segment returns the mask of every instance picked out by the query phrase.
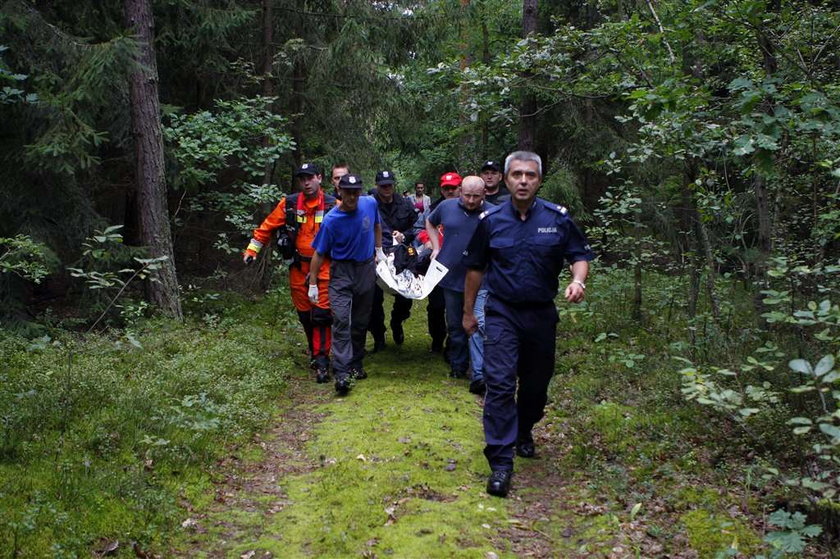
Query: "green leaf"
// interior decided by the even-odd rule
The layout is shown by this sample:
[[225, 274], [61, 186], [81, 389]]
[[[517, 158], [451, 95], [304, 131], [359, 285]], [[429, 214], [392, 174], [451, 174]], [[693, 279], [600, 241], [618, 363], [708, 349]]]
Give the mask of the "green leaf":
[[839, 428], [832, 424], [824, 423], [820, 423], [819, 427], [822, 432], [829, 436], [833, 439], [837, 439], [840, 440], [840, 428]]
[[813, 375], [813, 369], [809, 362], [803, 359], [796, 359], [789, 362], [789, 368], [796, 372], [808, 375]]
[[832, 383], [840, 379], [840, 371], [833, 371], [822, 377], [821, 382], [825, 384]]
[[731, 81], [727, 86], [729, 90], [733, 92], [741, 90], [753, 89], [754, 87], [753, 81], [747, 78], [740, 77]]
[[832, 370], [834, 366], [834, 355], [828, 354], [823, 357], [817, 364], [814, 369], [814, 375], [819, 377]]
[[822, 527], [819, 525], [814, 524], [807, 526], [801, 530], [801, 534], [807, 537], [814, 537], [820, 535], [822, 532]]
[[805, 548], [805, 541], [795, 532], [771, 532], [763, 539], [774, 548], [782, 551], [786, 553], [801, 553]]

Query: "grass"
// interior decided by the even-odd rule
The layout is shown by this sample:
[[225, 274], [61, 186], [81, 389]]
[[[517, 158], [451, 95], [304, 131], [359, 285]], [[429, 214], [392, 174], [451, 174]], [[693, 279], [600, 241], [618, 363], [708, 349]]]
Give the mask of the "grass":
[[86, 556], [103, 541], [121, 541], [121, 548], [131, 553], [129, 542], [136, 541], [140, 549], [160, 547], [180, 516], [179, 501], [203, 495], [211, 483], [207, 468], [232, 445], [265, 428], [273, 416], [272, 398], [283, 391], [292, 360], [285, 356], [298, 349], [271, 330], [277, 323], [258, 305], [232, 297], [210, 312], [218, 311], [213, 328], [205, 322], [190, 320], [185, 324], [154, 320], [137, 327], [132, 335], [143, 347], [136, 347], [118, 333], [108, 332], [83, 338], [68, 332], [55, 331], [55, 339], [34, 344], [7, 334], [0, 339], [0, 427], [0, 556]]
[[[486, 496], [480, 400], [468, 393], [466, 381], [447, 379], [447, 365], [426, 351], [425, 304], [416, 304], [406, 328], [407, 343], [367, 358], [368, 379], [358, 382], [348, 398], [336, 398], [331, 385], [315, 385], [306, 366], [303, 337], [284, 291], [254, 303], [234, 297], [196, 301], [187, 325], [152, 320], [132, 332], [142, 350], [116, 332], [80, 339], [67, 334], [56, 335], [59, 345], [31, 343], [11, 336], [0, 338], [0, 418], [0, 556], [80, 556], [119, 540], [118, 556], [132, 556], [131, 542], [164, 556], [385, 557], [513, 557], [522, 555], [574, 557], [715, 555], [737, 541], [741, 555], [760, 552], [764, 515], [780, 487], [761, 477], [762, 468], [792, 444], [781, 437], [761, 448], [726, 418], [684, 400], [675, 354], [728, 366], [765, 341], [746, 325], [750, 313], [734, 304], [726, 309], [734, 321], [719, 329], [682, 320], [679, 300], [652, 301], [642, 327], [628, 319], [628, 298], [619, 295], [628, 278], [606, 271], [592, 280], [587, 305], [561, 308], [557, 367], [546, 415], [538, 430], [539, 460], [517, 460], [512, 499], [502, 500]], [[688, 327], [703, 327], [709, 335], [692, 348], [683, 335]], [[766, 414], [755, 425], [763, 432], [787, 432]], [[677, 291], [661, 277], [645, 278], [652, 290]]]
[[[466, 381], [449, 379], [447, 366], [440, 357], [427, 354], [424, 304], [419, 304], [408, 326], [406, 343], [401, 347], [390, 345], [386, 351], [366, 359], [369, 378], [358, 382], [347, 398], [334, 397], [331, 385], [316, 385], [306, 378], [301, 389], [317, 393], [312, 411], [324, 419], [311, 426], [305, 453], [316, 467], [303, 474], [284, 477], [279, 490], [291, 504], [272, 516], [247, 518], [250, 528], [241, 530], [239, 539], [225, 553], [232, 556], [253, 551], [286, 556], [358, 556], [366, 553], [411, 557], [477, 557], [489, 552], [511, 556], [487, 538], [494, 529], [507, 524], [504, 501], [489, 498], [483, 490], [488, 470], [483, 456], [479, 399], [468, 393]], [[220, 519], [210, 517], [203, 525], [221, 525]], [[181, 554], [196, 554], [194, 548]]]

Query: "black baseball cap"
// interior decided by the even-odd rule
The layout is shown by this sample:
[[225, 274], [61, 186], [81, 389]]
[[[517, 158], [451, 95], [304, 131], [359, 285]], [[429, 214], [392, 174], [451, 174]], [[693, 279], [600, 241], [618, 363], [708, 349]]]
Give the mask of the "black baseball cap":
[[320, 167], [316, 164], [312, 163], [304, 163], [299, 167], [297, 168], [294, 174], [295, 177], [303, 175], [322, 175]]
[[494, 171], [501, 172], [501, 167], [498, 161], [491, 160], [485, 161], [480, 170], [482, 172], [489, 169]]
[[351, 189], [362, 189], [363, 187], [362, 180], [360, 176], [353, 174], [344, 174], [339, 181], [338, 188]]
[[390, 171], [386, 170], [382, 170], [376, 174], [375, 183], [378, 185], [391, 185], [395, 184], [395, 179], [394, 174]]

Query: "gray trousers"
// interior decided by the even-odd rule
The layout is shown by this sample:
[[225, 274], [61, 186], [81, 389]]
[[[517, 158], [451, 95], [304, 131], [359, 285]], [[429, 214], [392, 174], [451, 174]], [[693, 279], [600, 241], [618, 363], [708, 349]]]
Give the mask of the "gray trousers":
[[337, 378], [348, 374], [350, 370], [362, 368], [366, 335], [372, 308], [376, 275], [374, 261], [370, 260], [363, 262], [343, 260], [331, 261], [329, 289], [330, 307], [333, 315], [332, 336], [333, 370]]

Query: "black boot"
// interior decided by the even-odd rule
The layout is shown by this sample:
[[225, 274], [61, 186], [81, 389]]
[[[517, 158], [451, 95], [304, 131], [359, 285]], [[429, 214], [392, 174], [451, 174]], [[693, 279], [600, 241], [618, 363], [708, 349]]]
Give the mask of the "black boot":
[[351, 389], [352, 385], [350, 377], [346, 372], [342, 374], [336, 375], [335, 387], [337, 395], [342, 396], [347, 395]]
[[515, 446], [516, 455], [525, 458], [535, 458], [535, 444], [531, 433], [529, 431], [528, 433], [519, 435]]
[[512, 470], [494, 470], [488, 478], [486, 490], [488, 494], [500, 497], [506, 497], [510, 489], [512, 474]]
[[325, 383], [329, 382], [330, 378], [329, 369], [327, 368], [318, 368], [316, 372], [316, 383]]
[[397, 345], [402, 345], [405, 339], [403, 327], [402, 323], [397, 321], [391, 321], [390, 325], [394, 342]]

